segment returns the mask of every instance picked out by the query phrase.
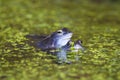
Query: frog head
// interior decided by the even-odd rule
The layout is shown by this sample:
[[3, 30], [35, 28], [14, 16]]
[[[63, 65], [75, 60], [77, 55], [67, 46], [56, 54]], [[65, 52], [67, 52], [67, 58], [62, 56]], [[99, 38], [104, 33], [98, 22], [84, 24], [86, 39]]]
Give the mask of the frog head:
[[51, 37], [53, 39], [54, 45], [56, 48], [60, 48], [64, 46], [70, 41], [72, 36], [72, 32], [70, 32], [67, 28], [63, 28], [63, 29], [57, 31], [52, 34]]
[[42, 40], [38, 43], [38, 47], [42, 49], [43, 50], [45, 50], [55, 48], [56, 49], [61, 48], [67, 44], [71, 39], [72, 35], [72, 31], [71, 33], [67, 28], [62, 28], [64, 29], [58, 30], [56, 31], [51, 34]]

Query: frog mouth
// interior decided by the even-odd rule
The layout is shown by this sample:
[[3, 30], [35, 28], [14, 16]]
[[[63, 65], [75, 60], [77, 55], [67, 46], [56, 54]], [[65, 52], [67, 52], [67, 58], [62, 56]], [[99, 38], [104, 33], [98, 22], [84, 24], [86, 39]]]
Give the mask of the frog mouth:
[[62, 39], [65, 40], [70, 40], [72, 38], [64, 38], [66, 39]]

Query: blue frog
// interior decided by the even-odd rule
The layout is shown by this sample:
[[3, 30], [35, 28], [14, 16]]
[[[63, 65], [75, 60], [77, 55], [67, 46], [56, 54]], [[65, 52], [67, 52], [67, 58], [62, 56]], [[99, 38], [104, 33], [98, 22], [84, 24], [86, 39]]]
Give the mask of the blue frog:
[[66, 52], [68, 49], [67, 48], [68, 46], [67, 45], [68, 43], [71, 39], [73, 33], [68, 30], [67, 28], [63, 28], [63, 29], [53, 32], [53, 33], [42, 40], [38, 43], [38, 46], [41, 50], [46, 51], [50, 51], [52, 49], [58, 50], [57, 51], [53, 53], [56, 54], [58, 58], [59, 62], [64, 63], [62, 62], [67, 62], [67, 57]]
[[[45, 52], [51, 53], [51, 49], [52, 50], [56, 50], [53, 52], [52, 53], [53, 53], [57, 56], [58, 62], [59, 63], [65, 63], [63, 62], [67, 63], [71, 63], [71, 62], [67, 60], [67, 52], [70, 51], [72, 51], [70, 49], [71, 47], [71, 43], [70, 45], [71, 41], [71, 40], [73, 33], [66, 28], [62, 28], [61, 30], [58, 30], [47, 36], [42, 36], [42, 41], [41, 39], [38, 43], [37, 41], [37, 47], [41, 49], [43, 51], [47, 51]], [[81, 49], [82, 51], [83, 49], [83, 48], [81, 44], [81, 42], [82, 41], [78, 40], [74, 42], [74, 47], [73, 45], [74, 50], [72, 50], [73, 51], [76, 52]], [[35, 38], [37, 37], [38, 39], [38, 36], [33, 35], [32, 37]], [[41, 38], [40, 36], [39, 38]]]

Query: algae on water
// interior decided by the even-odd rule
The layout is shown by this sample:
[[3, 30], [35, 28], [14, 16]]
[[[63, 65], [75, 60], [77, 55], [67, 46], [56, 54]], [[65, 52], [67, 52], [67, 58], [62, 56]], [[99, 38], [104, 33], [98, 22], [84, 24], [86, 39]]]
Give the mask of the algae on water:
[[[119, 45], [120, 45], [120, 17], [120, 0], [84, 0], [83, 1], [79, 0], [53, 0], [55, 1], [47, 0], [0, 0], [0, 80], [17, 80], [15, 79], [24, 80], [53, 80], [51, 79], [58, 80], [120, 80], [120, 75], [120, 49]], [[67, 66], [67, 64], [59, 65], [55, 63], [57, 57], [47, 54], [32, 46], [28, 45], [29, 40], [25, 38], [25, 35], [30, 34], [49, 34], [56, 30], [63, 28], [66, 27], [72, 31], [74, 35], [72, 39], [74, 41], [80, 38], [83, 42], [83, 45], [85, 49], [84, 53], [78, 53], [79, 59], [76, 63], [73, 58], [76, 53], [72, 52], [67, 54], [69, 58], [75, 62]]]

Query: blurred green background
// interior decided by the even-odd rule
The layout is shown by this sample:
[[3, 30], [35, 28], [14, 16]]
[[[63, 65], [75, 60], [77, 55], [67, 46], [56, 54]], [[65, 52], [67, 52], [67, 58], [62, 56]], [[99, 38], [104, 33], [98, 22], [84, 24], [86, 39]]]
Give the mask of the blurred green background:
[[[120, 24], [120, 0], [0, 0], [0, 80], [56, 80], [120, 80]], [[83, 40], [83, 45], [86, 49], [84, 53], [80, 53], [80, 60], [76, 62], [74, 59], [75, 52], [70, 55], [68, 54], [69, 58], [74, 62], [69, 65], [65, 64], [59, 65], [55, 63], [56, 57], [50, 55], [35, 49], [34, 47], [27, 44], [28, 40], [24, 36], [28, 34], [49, 34], [59, 29], [64, 28], [62, 27], [66, 27], [72, 31], [73, 35], [72, 39], [73, 41], [79, 39]]]

